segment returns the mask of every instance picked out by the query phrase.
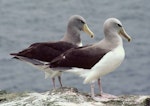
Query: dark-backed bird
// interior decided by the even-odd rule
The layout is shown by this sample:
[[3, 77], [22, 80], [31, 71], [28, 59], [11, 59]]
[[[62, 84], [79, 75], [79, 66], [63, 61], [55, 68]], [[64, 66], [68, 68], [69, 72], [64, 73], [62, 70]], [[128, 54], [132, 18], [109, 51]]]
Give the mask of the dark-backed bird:
[[69, 20], [67, 27], [67, 31], [65, 32], [64, 36], [60, 41], [52, 42], [43, 42], [35, 43], [31, 45], [27, 48], [17, 53], [11, 53], [14, 57], [18, 59], [28, 63], [36, 67], [45, 72], [45, 76], [51, 77], [53, 82], [53, 86], [55, 89], [55, 77], [58, 76], [58, 79], [61, 86], [62, 86], [61, 77], [61, 72], [55, 72], [50, 70], [52, 69], [44, 69], [46, 68], [42, 67], [42, 63], [44, 65], [43, 61], [44, 62], [51, 62], [54, 58], [58, 56], [62, 53], [69, 49], [74, 48], [81, 46], [82, 46], [82, 42], [80, 36], [80, 32], [83, 31], [88, 34], [92, 38], [94, 37], [94, 33], [90, 30], [87, 24], [85, 19], [82, 17], [78, 15], [74, 15], [70, 17]]
[[[129, 41], [131, 41], [131, 37], [126, 33], [124, 28], [122, 24], [118, 19], [114, 18], [108, 18], [104, 23], [103, 28], [104, 26], [104, 35], [105, 35], [103, 39], [97, 43], [87, 46], [80, 47], [71, 49], [65, 52], [59, 56], [49, 63], [49, 67], [54, 70], [57, 71], [63, 70], [62, 71], [62, 72], [68, 72], [75, 73], [84, 78], [84, 84], [91, 83], [91, 97], [92, 95], [93, 99], [100, 98], [98, 97], [96, 97], [94, 93], [94, 87], [93, 83], [98, 80], [98, 82], [100, 97], [108, 98], [113, 97], [113, 96], [102, 92], [102, 86], [101, 88], [100, 78], [105, 75], [113, 71], [121, 64], [124, 59], [125, 55], [125, 52], [123, 46], [123, 42], [122, 37], [126, 38]], [[64, 71], [63, 69], [64, 69], [66, 70]]]

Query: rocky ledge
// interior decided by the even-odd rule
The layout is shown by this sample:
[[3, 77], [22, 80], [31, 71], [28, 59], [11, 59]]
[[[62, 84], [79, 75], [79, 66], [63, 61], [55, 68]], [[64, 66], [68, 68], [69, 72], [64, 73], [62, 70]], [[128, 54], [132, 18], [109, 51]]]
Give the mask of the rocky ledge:
[[66, 87], [62, 87], [64, 88], [61, 88], [42, 93], [33, 92], [15, 93], [8, 93], [5, 91], [0, 91], [0, 106], [150, 106], [150, 96], [133, 95], [119, 96], [115, 99], [111, 99], [98, 101], [93, 100], [88, 94], [80, 92], [75, 88]]

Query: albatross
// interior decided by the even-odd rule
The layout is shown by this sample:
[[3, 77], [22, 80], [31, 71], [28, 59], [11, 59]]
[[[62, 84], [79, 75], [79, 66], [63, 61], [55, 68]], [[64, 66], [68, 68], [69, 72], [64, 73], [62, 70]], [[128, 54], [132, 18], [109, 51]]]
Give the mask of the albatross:
[[[49, 64], [49, 67], [56, 71], [61, 70], [62, 68], [62, 72], [69, 72], [77, 74], [82, 77], [84, 78], [84, 84], [91, 83], [91, 95], [93, 99], [99, 98], [111, 98], [114, 96], [104, 93], [103, 93], [101, 84], [100, 79], [103, 76], [113, 71], [121, 64], [124, 59], [125, 55], [125, 52], [123, 47], [123, 43], [122, 36], [130, 42], [131, 41], [131, 37], [127, 34], [122, 24], [118, 19], [114, 18], [108, 18], [104, 23], [103, 28], [104, 26], [104, 35], [105, 35], [103, 39], [97, 43], [87, 46], [80, 47], [71, 49], [65, 52], [56, 58], [52, 60]], [[94, 87], [93, 83], [96, 81], [98, 81], [99, 90], [100, 96], [98, 97], [95, 96], [94, 91]], [[64, 68], [65, 70], [65, 71], [63, 70]]]
[[58, 56], [62, 53], [69, 49], [74, 48], [81, 46], [82, 46], [82, 42], [80, 36], [80, 32], [83, 31], [88, 34], [92, 38], [94, 37], [94, 33], [90, 30], [87, 24], [85, 19], [82, 17], [78, 15], [74, 15], [70, 17], [69, 20], [67, 27], [67, 31], [65, 32], [64, 36], [60, 41], [52, 42], [41, 42], [35, 43], [31, 45], [27, 48], [17, 53], [13, 53], [9, 54], [12, 55], [17, 59], [21, 60], [32, 65], [41, 70], [45, 72], [45, 76], [47, 77], [51, 77], [52, 79], [54, 89], [55, 87], [55, 77], [58, 76], [58, 79], [61, 87], [62, 87], [61, 76], [61, 72], [55, 72], [50, 70], [52, 69], [48, 69], [48, 70], [41, 66], [43, 65], [47, 62], [51, 62], [54, 58]]

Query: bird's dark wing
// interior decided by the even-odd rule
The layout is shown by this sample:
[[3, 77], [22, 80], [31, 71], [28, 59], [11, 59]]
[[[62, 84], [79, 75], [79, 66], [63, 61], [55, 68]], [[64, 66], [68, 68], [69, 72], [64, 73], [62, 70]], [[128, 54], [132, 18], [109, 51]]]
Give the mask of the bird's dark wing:
[[74, 48], [67, 51], [61, 55], [50, 62], [50, 66], [51, 68], [60, 67], [75, 67], [87, 69], [91, 69], [104, 55], [110, 51], [110, 50], [103, 49], [98, 47], [87, 46], [85, 47]]
[[78, 47], [77, 46], [70, 43], [65, 42], [61, 41], [57, 42], [47, 42], [35, 43], [30, 46], [26, 49], [23, 50], [23, 51], [16, 53], [11, 53], [11, 55], [18, 56], [29, 57], [27, 58], [36, 59], [42, 61], [50, 62], [53, 59], [69, 49], [74, 48]]

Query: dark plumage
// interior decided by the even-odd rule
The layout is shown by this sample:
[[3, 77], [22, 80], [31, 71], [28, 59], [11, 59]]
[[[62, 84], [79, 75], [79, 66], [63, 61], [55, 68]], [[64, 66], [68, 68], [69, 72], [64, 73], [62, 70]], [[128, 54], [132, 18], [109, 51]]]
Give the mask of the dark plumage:
[[[75, 67], [87, 69], [91, 69], [106, 53], [110, 51], [111, 50], [108, 50], [100, 48], [94, 48], [91, 46], [86, 46], [88, 47], [84, 47], [74, 48], [65, 52], [65, 53], [60, 56], [56, 58], [52, 61], [50, 62], [50, 66], [51, 68], [58, 67]], [[98, 51], [100, 52], [97, 52]]]
[[21, 52], [15, 53], [11, 53], [11, 55], [18, 56], [26, 57], [32, 59], [36, 59], [42, 61], [49, 62], [53, 59], [58, 56], [62, 53], [68, 50], [69, 49], [77, 47], [77, 45], [73, 45], [73, 44], [62, 41], [58, 42], [47, 42], [35, 43], [30, 46], [26, 49], [22, 50]]

